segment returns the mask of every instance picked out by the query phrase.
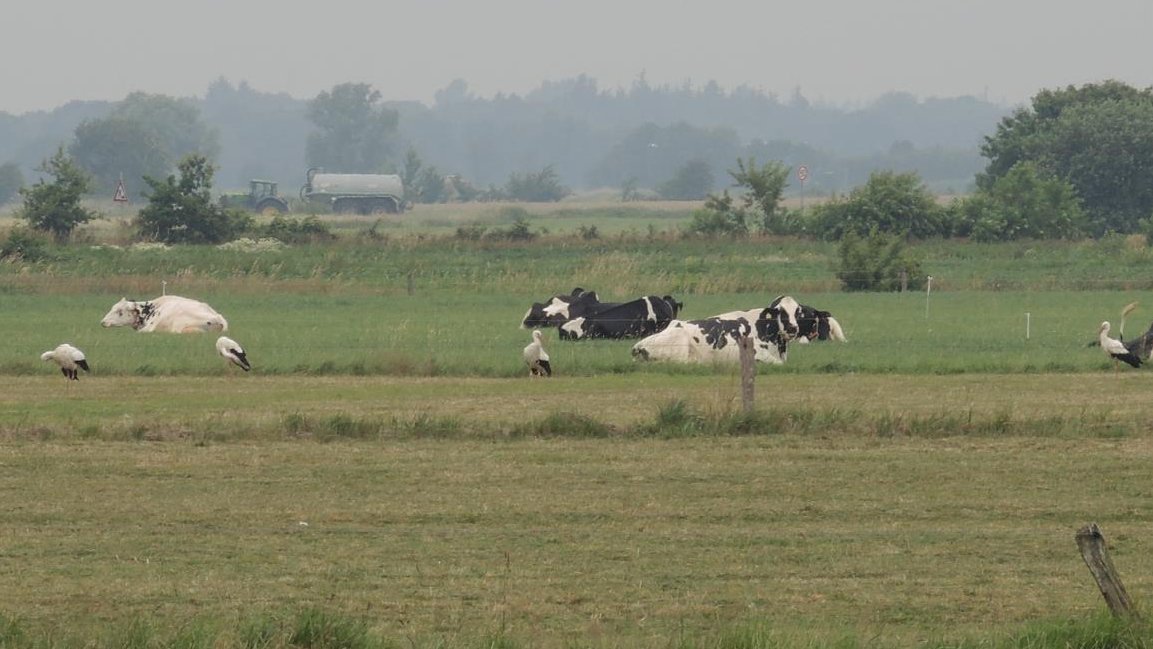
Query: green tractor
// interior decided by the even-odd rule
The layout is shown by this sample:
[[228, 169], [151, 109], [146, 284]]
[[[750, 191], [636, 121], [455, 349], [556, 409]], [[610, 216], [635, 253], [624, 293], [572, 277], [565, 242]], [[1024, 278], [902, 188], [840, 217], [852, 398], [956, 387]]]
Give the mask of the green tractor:
[[248, 194], [232, 193], [223, 194], [220, 198], [221, 207], [246, 209], [267, 216], [273, 216], [285, 213], [289, 211], [288, 203], [278, 195], [278, 182], [262, 180], [251, 180]]

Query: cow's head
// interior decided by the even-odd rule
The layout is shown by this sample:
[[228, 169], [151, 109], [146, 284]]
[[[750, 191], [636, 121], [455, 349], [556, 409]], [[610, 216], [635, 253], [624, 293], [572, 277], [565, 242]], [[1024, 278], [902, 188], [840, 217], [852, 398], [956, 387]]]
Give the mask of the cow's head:
[[797, 337], [799, 333], [800, 305], [795, 299], [789, 296], [778, 296], [769, 306], [767, 310], [772, 318], [777, 321], [779, 328], [779, 335], [787, 341]]
[[798, 316], [798, 337], [810, 340], [818, 339], [825, 340], [829, 338], [829, 322], [830, 312], [822, 311], [806, 305], [800, 305]]
[[684, 307], [684, 303], [676, 301], [671, 295], [666, 295], [662, 297], [672, 310], [673, 318], [677, 318], [680, 312]]
[[805, 305], [801, 305], [798, 317], [798, 338], [803, 342], [815, 340], [834, 340], [845, 342], [846, 340], [844, 333], [838, 321], [832, 316], [831, 312], [821, 310]]
[[135, 328], [139, 327], [143, 319], [141, 303], [123, 298], [114, 305], [101, 321], [101, 326], [106, 327], [131, 326]]
[[559, 325], [559, 335], [562, 340], [578, 340], [584, 337], [586, 333], [584, 325], [586, 321], [584, 317], [578, 317]]
[[526, 329], [534, 329], [545, 325], [545, 318], [544, 309], [546, 305], [535, 301], [522, 319], [521, 328]]

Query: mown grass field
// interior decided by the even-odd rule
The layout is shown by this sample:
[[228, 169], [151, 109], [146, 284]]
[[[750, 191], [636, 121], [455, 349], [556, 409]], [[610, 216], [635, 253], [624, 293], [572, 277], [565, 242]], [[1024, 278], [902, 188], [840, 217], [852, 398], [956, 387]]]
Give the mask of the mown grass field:
[[[74, 245], [37, 264], [0, 264], [0, 567], [0, 643], [12, 646], [352, 646], [292, 641], [278, 621], [264, 642], [252, 642], [250, 621], [319, 609], [360, 621], [392, 647], [998, 646], [1036, 623], [1093, 620], [1104, 606], [1073, 542], [1078, 526], [1101, 523], [1129, 591], [1142, 606], [1153, 593], [1150, 381], [1147, 370], [1115, 369], [1091, 342], [1100, 321], [1139, 301], [1125, 332], [1136, 336], [1153, 318], [1149, 250], [1135, 241], [977, 246], [946, 242], [919, 245], [935, 290], [901, 294], [849, 294], [836, 291], [831, 244], [782, 240], [687, 241], [622, 220], [621, 235], [591, 242], [554, 234], [528, 244], [465, 243], [416, 235], [366, 240], [349, 224], [336, 244], [257, 254], [198, 248], [143, 252]], [[666, 291], [685, 301], [687, 318], [757, 305], [786, 292], [838, 316], [851, 342], [793, 346], [785, 367], [758, 367], [756, 414], [741, 415], [737, 369], [637, 364], [624, 341], [565, 343], [547, 336], [557, 376], [529, 381], [518, 357], [530, 336], [516, 326], [530, 302], [580, 285], [613, 300]], [[214, 355], [211, 336], [146, 335], [98, 325], [116, 298], [157, 296], [164, 280], [168, 292], [205, 299], [230, 319], [230, 334], [248, 347], [255, 371], [239, 374]], [[94, 372], [70, 385], [37, 355], [66, 339], [88, 351]], [[594, 215], [557, 216], [570, 225]]]

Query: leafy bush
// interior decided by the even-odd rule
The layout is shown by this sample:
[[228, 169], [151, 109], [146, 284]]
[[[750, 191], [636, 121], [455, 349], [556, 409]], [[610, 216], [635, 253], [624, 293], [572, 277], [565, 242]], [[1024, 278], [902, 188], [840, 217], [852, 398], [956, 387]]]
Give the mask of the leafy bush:
[[1026, 161], [1016, 164], [1009, 172], [993, 181], [991, 187], [957, 203], [950, 208], [956, 215], [956, 233], [971, 236], [975, 241], [985, 242], [1024, 239], [1073, 239], [1082, 235], [1087, 227], [1086, 219], [1074, 190], [1069, 183], [1043, 171], [1035, 163]]
[[578, 233], [582, 240], [589, 241], [600, 239], [600, 234], [596, 225], [586, 226], [581, 224], [578, 228]]
[[223, 208], [212, 199], [211, 192], [214, 167], [203, 155], [191, 155], [179, 162], [180, 179], [170, 174], [164, 181], [145, 176], [144, 180], [151, 190], [148, 194], [149, 203], [137, 216], [138, 230], [142, 236], [166, 243], [218, 243], [230, 240], [251, 228], [252, 216], [243, 211]]
[[919, 238], [950, 235], [945, 210], [937, 204], [935, 198], [916, 173], [897, 173], [885, 171], [873, 173], [865, 185], [855, 188], [847, 199], [830, 201], [814, 208], [814, 233], [827, 239], [836, 240], [851, 232], [863, 237], [875, 230], [882, 233], [903, 234]]
[[14, 261], [21, 261], [34, 262], [50, 258], [49, 247], [49, 241], [46, 236], [26, 228], [16, 228], [11, 231], [3, 246], [0, 246], [0, 259]]
[[901, 271], [906, 273], [908, 288], [915, 289], [921, 286], [921, 264], [908, 253], [903, 235], [888, 234], [874, 230], [866, 237], [862, 237], [850, 230], [844, 237], [839, 247], [839, 263], [836, 274], [845, 291], [893, 291], [901, 289]]
[[748, 236], [748, 229], [742, 213], [726, 212], [706, 208], [693, 211], [691, 221], [685, 228], [686, 236], [697, 235], [708, 237], [723, 237], [742, 238]]
[[511, 174], [502, 192], [503, 196], [509, 200], [531, 202], [557, 202], [572, 193], [570, 189], [561, 185], [558, 174], [550, 164], [537, 173]]
[[673, 177], [657, 187], [657, 192], [660, 197], [669, 200], [703, 200], [713, 188], [715, 177], [708, 163], [700, 159], [689, 161], [676, 170]]
[[[526, 211], [522, 210], [514, 213], [512, 224], [507, 228], [497, 228], [483, 234], [483, 238], [487, 240], [526, 241], [530, 241], [538, 237], [537, 233], [531, 231]], [[510, 211], [515, 210], [520, 208], [510, 208]], [[458, 236], [461, 230], [458, 227]]]
[[707, 199], [704, 207], [693, 212], [692, 219], [685, 229], [686, 235], [699, 235], [707, 237], [725, 237], [742, 238], [747, 236], [749, 232], [747, 220], [748, 210], [743, 207], [735, 206], [733, 199], [726, 189], [721, 196], [711, 195]]
[[298, 219], [277, 215], [266, 225], [258, 229], [260, 236], [274, 238], [287, 243], [306, 243], [320, 241], [332, 240], [336, 237], [327, 225], [314, 215], [302, 219]]
[[455, 238], [468, 241], [478, 241], [483, 238], [487, 230], [487, 226], [479, 224], [471, 224], [457, 227]]

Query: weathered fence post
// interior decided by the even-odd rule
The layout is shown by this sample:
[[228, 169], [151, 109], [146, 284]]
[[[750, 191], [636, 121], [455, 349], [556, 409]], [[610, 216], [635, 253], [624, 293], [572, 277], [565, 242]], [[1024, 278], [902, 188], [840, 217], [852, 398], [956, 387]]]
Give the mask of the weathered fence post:
[[752, 336], [741, 336], [738, 343], [741, 372], [741, 387], [742, 409], [745, 414], [751, 413], [754, 407], [754, 382], [756, 373], [755, 360], [755, 354]]
[[1115, 617], [1138, 617], [1136, 610], [1117, 573], [1108, 554], [1106, 543], [1099, 527], [1096, 523], [1090, 523], [1076, 532], [1076, 541], [1084, 560], [1096, 582], [1110, 610]]
[[902, 269], [898, 272], [900, 292], [903, 293], [907, 291], [908, 287], [908, 274], [906, 269]]
[[407, 275], [407, 279], [406, 284], [407, 294], [410, 296], [414, 294], [414, 271], [410, 269]]

